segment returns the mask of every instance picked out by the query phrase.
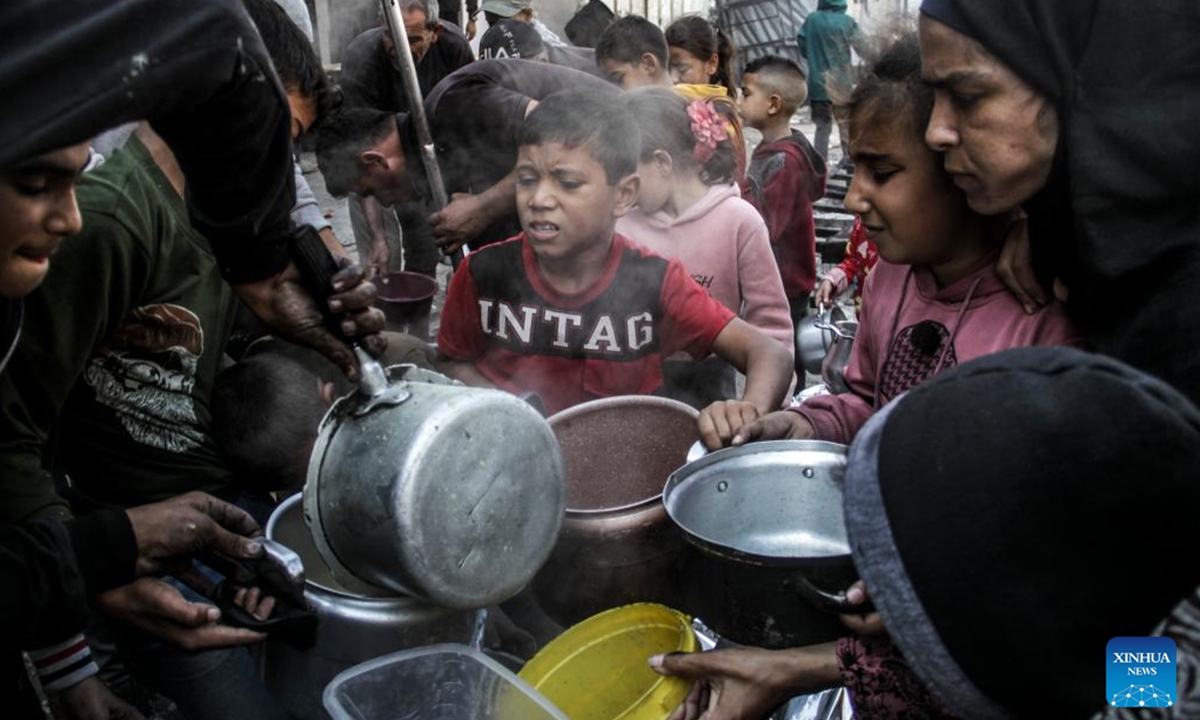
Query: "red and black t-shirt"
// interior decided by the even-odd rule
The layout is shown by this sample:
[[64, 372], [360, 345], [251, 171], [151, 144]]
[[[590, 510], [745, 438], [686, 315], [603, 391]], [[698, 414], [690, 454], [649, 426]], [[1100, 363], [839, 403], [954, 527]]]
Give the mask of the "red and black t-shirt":
[[668, 260], [630, 244], [623, 236], [616, 234], [601, 277], [588, 291], [568, 296], [555, 291], [540, 275], [534, 253], [522, 236], [473, 252], [455, 274], [449, 287], [438, 336], [439, 353], [458, 361], [474, 361], [477, 370], [498, 387], [513, 392], [538, 392], [549, 414], [592, 399], [618, 395], [654, 393], [662, 384], [661, 361], [680, 351], [699, 359], [708, 355], [713, 341], [735, 315], [708, 295], [675, 260]]

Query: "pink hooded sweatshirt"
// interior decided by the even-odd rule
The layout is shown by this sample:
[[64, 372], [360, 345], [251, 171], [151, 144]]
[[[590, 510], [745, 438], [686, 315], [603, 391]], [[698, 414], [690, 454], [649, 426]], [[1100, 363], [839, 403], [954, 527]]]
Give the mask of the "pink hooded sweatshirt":
[[994, 271], [998, 254], [991, 254], [966, 278], [939, 290], [929, 267], [890, 264], [881, 258], [865, 282], [858, 332], [844, 377], [851, 392], [813, 397], [789, 409], [802, 415], [813, 425], [818, 439], [848, 444], [873, 413], [889, 401], [941, 371], [973, 359], [1010, 348], [1038, 345], [1083, 345], [1082, 335], [1068, 319], [1063, 305], [1057, 301], [1028, 316]]
[[780, 274], [770, 243], [767, 227], [756, 209], [741, 198], [737, 185], [713, 185], [702, 198], [675, 217], [661, 211], [648, 215], [636, 209], [618, 220], [616, 230], [634, 243], [665, 257], [678, 259], [690, 275], [716, 299], [748, 323], [784, 344], [790, 354], [794, 352], [792, 321]]

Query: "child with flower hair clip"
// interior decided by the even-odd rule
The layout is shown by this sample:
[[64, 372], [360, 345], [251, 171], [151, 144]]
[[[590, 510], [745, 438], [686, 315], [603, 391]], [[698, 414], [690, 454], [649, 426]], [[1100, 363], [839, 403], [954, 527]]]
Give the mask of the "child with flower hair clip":
[[[687, 100], [666, 88], [643, 88], [624, 95], [625, 109], [640, 128], [641, 146], [638, 169], [640, 184], [636, 209], [618, 221], [617, 230], [638, 244], [662, 256], [678, 259], [689, 274], [716, 299], [748, 323], [772, 337], [793, 353], [793, 327], [779, 270], [770, 244], [767, 227], [755, 208], [742, 199], [736, 180], [734, 143], [724, 119], [705, 100]], [[698, 407], [736, 396], [733, 368], [714, 357], [698, 362], [680, 360], [664, 363], [666, 394]]]

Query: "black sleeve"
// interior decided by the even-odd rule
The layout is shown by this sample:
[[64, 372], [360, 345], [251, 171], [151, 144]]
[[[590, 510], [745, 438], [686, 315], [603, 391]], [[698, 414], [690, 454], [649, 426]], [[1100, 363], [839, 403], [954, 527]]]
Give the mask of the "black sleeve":
[[377, 61], [376, 54], [381, 35], [367, 31], [357, 37], [348, 44], [342, 58], [342, 71], [339, 82], [346, 106], [395, 111], [393, 108], [385, 108], [379, 90], [383, 81], [380, 77], [381, 67]]
[[0, 114], [0, 167], [84, 140], [120, 123], [143, 118], [169, 143], [188, 179], [188, 200], [194, 226], [210, 240], [224, 277], [235, 283], [261, 279], [281, 270], [288, 261], [286, 237], [290, 229], [289, 211], [294, 203], [290, 139], [290, 117], [286, 99], [259, 38], [238, 0], [108, 0], [104, 2], [55, 2], [51, 0], [8, 0], [0, 5], [0, 97], [4, 97], [4, 112]]
[[46, 520], [25, 526], [7, 525], [0, 527], [0, 622], [5, 648], [23, 649], [46, 646], [82, 631], [87, 623], [87, 596], [131, 581], [136, 560], [136, 543], [127, 514], [113, 510], [65, 522]]

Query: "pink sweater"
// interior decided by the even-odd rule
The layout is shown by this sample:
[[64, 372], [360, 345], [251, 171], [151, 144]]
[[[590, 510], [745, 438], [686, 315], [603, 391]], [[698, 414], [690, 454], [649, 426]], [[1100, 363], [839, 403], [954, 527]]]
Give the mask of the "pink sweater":
[[845, 375], [850, 393], [813, 397], [793, 409], [811, 422], [819, 439], [848, 444], [876, 409], [938, 372], [972, 359], [1010, 348], [1037, 345], [1082, 345], [1082, 336], [1068, 319], [1064, 307], [1056, 302], [1029, 316], [995, 273], [996, 254], [987, 257], [970, 276], [939, 290], [929, 268], [892, 264], [880, 259], [865, 283], [858, 332]]
[[793, 353], [793, 328], [780, 274], [769, 240], [767, 228], [759, 213], [741, 197], [736, 184], [712, 186], [704, 197], [675, 218], [662, 211], [647, 215], [636, 209], [620, 219], [615, 229], [636, 244], [668, 258], [677, 258], [689, 274], [716, 299], [748, 323], [784, 344]]

